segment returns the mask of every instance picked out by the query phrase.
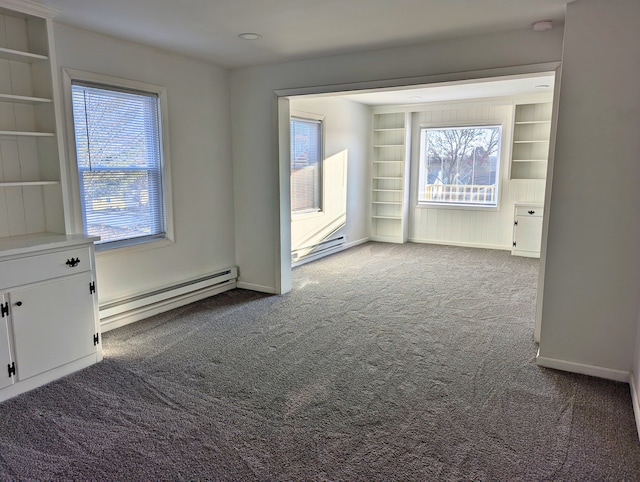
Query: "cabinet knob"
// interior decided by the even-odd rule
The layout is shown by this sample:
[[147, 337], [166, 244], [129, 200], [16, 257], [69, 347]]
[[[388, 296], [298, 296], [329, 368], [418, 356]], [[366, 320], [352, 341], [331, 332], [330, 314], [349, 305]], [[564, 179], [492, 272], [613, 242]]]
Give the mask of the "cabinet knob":
[[536, 213], [534, 212], [536, 211], [530, 210], [529, 209], [528, 214], [532, 215]]
[[70, 267], [75, 267], [80, 263], [80, 259], [78, 258], [74, 258], [72, 257], [71, 259], [67, 259], [66, 263], [65, 264]]
[[15, 305], [19, 307], [22, 306], [23, 303], [20, 301], [16, 302]]

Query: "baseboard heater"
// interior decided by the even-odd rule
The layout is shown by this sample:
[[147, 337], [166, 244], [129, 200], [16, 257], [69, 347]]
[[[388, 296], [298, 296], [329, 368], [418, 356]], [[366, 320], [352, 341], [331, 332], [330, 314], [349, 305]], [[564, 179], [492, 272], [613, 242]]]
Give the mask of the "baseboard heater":
[[292, 251], [292, 266], [295, 266], [304, 262], [311, 261], [326, 255], [344, 246], [347, 237], [343, 235], [338, 237], [322, 241], [322, 242]]
[[99, 310], [101, 329], [104, 332], [183, 305], [235, 288], [237, 281], [237, 267], [231, 267], [208, 275], [158, 289], [146, 292], [130, 297], [124, 298], [100, 305]]

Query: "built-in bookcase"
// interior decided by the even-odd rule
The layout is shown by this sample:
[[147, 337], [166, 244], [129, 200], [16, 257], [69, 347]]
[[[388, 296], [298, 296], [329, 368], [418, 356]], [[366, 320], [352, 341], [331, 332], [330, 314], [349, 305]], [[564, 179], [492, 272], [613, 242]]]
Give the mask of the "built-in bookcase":
[[378, 113], [374, 115], [372, 182], [371, 240], [402, 243], [406, 241], [407, 237], [407, 189], [408, 183], [406, 178], [408, 157], [407, 152], [407, 145], [408, 115], [404, 113]]
[[550, 131], [552, 112], [552, 103], [537, 103], [535, 104], [521, 104], [515, 106], [514, 130], [511, 160], [511, 179], [546, 179], [549, 149]]
[[0, 0], [0, 238], [48, 232], [64, 234], [66, 230], [62, 190], [63, 178], [61, 171], [60, 135], [57, 128], [59, 115], [56, 109], [56, 90], [54, 86], [55, 63], [51, 57], [52, 47], [51, 18], [44, 14], [45, 10], [25, 2], [25, 8], [18, 11], [13, 7], [21, 2], [11, 2], [11, 8], [5, 7]]

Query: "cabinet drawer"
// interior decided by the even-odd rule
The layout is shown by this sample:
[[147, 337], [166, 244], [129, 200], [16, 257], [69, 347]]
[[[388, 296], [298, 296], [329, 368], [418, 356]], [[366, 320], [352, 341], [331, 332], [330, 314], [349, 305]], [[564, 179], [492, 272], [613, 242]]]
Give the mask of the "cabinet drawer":
[[74, 274], [91, 270], [90, 247], [78, 247], [70, 249], [0, 262], [0, 288], [5, 288], [22, 285], [67, 275]]
[[543, 217], [543, 206], [520, 206], [516, 208], [516, 218], [521, 216], [526, 217], [532, 216], [530, 217]]

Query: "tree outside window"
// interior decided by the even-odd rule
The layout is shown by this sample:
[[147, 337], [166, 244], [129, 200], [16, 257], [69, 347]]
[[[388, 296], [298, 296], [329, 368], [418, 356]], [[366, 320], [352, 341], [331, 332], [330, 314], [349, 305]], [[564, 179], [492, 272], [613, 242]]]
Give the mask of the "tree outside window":
[[418, 196], [418, 201], [422, 203], [453, 204], [491, 206], [497, 206], [501, 135], [501, 125], [436, 128], [421, 128], [420, 170]]

